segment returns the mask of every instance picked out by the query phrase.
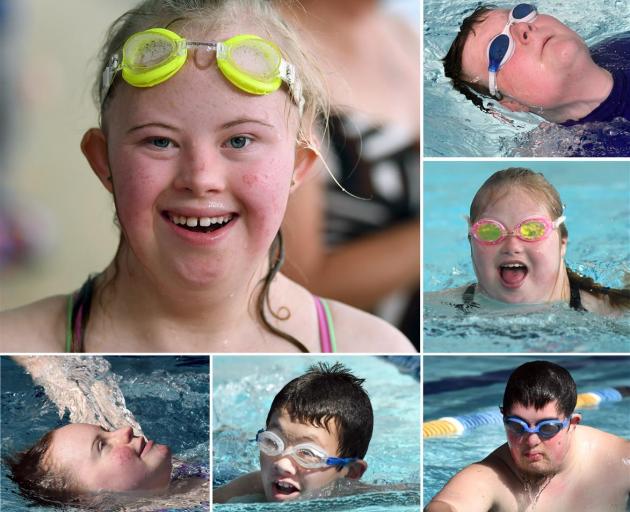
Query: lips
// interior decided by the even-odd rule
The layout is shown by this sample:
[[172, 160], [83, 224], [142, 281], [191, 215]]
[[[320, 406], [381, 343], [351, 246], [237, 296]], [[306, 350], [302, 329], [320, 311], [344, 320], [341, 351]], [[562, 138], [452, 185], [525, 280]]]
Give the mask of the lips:
[[300, 494], [300, 489], [294, 483], [287, 480], [277, 480], [272, 483], [272, 487], [273, 497], [276, 500], [285, 500], [297, 498]]
[[527, 265], [519, 261], [509, 261], [500, 264], [498, 268], [499, 276], [504, 287], [511, 288], [516, 288], [520, 287], [527, 276], [529, 271]]
[[182, 229], [193, 232], [200, 233], [207, 233], [220, 230], [233, 221], [236, 215], [230, 212], [218, 215], [203, 214], [197, 215], [192, 215], [180, 214], [175, 212], [167, 211], [163, 215], [166, 220]]
[[143, 457], [150, 451], [154, 444], [154, 442], [150, 440], [145, 441], [143, 437], [142, 439], [141, 446], [140, 457]]
[[528, 452], [524, 454], [525, 458], [530, 462], [535, 462], [539, 461], [543, 459], [543, 454], [539, 452]]

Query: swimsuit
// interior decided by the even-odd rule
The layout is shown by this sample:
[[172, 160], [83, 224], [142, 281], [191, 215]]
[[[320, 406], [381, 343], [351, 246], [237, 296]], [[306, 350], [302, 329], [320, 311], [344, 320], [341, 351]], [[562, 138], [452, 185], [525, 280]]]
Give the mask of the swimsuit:
[[561, 124], [565, 126], [583, 125], [587, 123], [607, 123], [602, 125], [589, 124], [584, 133], [580, 135], [581, 142], [569, 156], [587, 157], [591, 156], [608, 156], [615, 157], [630, 156], [630, 31], [609, 38], [593, 46], [590, 50], [594, 62], [611, 73], [613, 80], [612, 90], [607, 98], [597, 107], [585, 117], [577, 121], [570, 120]]
[[[462, 295], [462, 304], [456, 304], [455, 307], [466, 313], [469, 310], [480, 306], [474, 301], [474, 297], [476, 286], [476, 282], [467, 287]], [[582, 305], [580, 293], [580, 289], [577, 283], [570, 279], [569, 278], [570, 290], [570, 298], [569, 305], [573, 310], [585, 312], [587, 311]]]
[[[332, 112], [329, 121], [330, 152], [325, 156], [331, 171], [344, 188], [356, 195], [371, 199], [367, 201], [358, 201], [343, 191], [331, 180], [327, 180], [325, 193], [324, 220], [325, 239], [327, 247], [333, 248], [364, 237], [381, 233], [388, 228], [418, 219], [420, 210], [420, 151], [417, 136], [406, 131], [396, 124], [376, 124], [359, 115], [346, 112]], [[420, 317], [419, 288], [411, 292], [400, 293], [400, 300], [388, 317], [419, 349]]]
[[[80, 353], [84, 352], [86, 331], [90, 313], [94, 289], [95, 276], [89, 276], [78, 292], [69, 294], [67, 300], [67, 311], [65, 345], [65, 352]], [[321, 353], [337, 352], [333, 319], [327, 301], [317, 296], [313, 296], [318, 320]]]
[[171, 480], [176, 480], [192, 478], [196, 478], [209, 479], [209, 466], [206, 462], [199, 463], [179, 462], [173, 465], [173, 470], [171, 476]]

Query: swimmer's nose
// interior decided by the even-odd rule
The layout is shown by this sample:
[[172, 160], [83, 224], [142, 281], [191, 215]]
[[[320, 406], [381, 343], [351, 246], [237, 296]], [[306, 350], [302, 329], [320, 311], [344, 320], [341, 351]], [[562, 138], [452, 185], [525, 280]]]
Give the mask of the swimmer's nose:
[[501, 252], [508, 254], [513, 254], [522, 252], [522, 241], [513, 233], [508, 233], [502, 243], [501, 248]]
[[116, 440], [123, 443], [129, 443], [133, 437], [133, 430], [129, 425], [128, 427], [124, 427], [116, 430], [111, 433], [112, 437]]
[[295, 463], [291, 457], [280, 455], [274, 462], [274, 466], [278, 475], [292, 475], [296, 474], [297, 470], [297, 463]]
[[526, 45], [531, 43], [533, 39], [532, 34], [534, 27], [531, 23], [517, 23], [512, 25], [510, 29], [513, 37], [515, 39], [520, 43]]

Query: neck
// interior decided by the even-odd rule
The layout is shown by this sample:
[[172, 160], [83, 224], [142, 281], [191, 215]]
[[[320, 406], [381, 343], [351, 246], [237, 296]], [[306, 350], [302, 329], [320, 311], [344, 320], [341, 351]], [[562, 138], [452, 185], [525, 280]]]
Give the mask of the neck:
[[560, 267], [558, 273], [558, 277], [547, 301], [548, 302], [570, 302], [570, 285], [564, 260], [560, 260]]
[[142, 342], [150, 344], [156, 349], [173, 351], [175, 347], [182, 351], [204, 351], [225, 348], [236, 339], [241, 339], [246, 333], [262, 329], [259, 325], [255, 299], [260, 290], [258, 284], [266, 273], [267, 259], [246, 279], [228, 276], [206, 286], [188, 283], [176, 277], [170, 279], [152, 274], [136, 260], [132, 252], [124, 247], [119, 252], [114, 263], [106, 270], [103, 281], [110, 283], [101, 289], [104, 313], [112, 323], [130, 332]]
[[613, 78], [610, 72], [592, 63], [591, 67], [583, 72], [572, 75], [572, 80], [567, 82], [567, 87], [563, 94], [564, 101], [561, 105], [553, 109], [545, 109], [537, 112], [535, 107], [531, 107], [531, 111], [540, 115], [547, 120], [556, 123], [560, 123], [571, 120], [579, 120], [585, 117], [598, 107], [610, 95], [613, 85]]

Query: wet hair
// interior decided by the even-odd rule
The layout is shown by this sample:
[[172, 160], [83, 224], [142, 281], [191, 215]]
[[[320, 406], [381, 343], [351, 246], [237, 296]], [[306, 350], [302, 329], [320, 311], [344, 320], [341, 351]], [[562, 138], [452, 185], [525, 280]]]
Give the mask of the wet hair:
[[[484, 21], [489, 13], [498, 7], [487, 4], [478, 6], [473, 13], [464, 19], [457, 35], [453, 41], [446, 55], [442, 60], [444, 68], [445, 76], [451, 79], [453, 87], [484, 112], [488, 111], [483, 102], [483, 97], [492, 97], [488, 88], [480, 83], [475, 83], [468, 81], [463, 72], [462, 67], [462, 59], [465, 44], [471, 34], [475, 34], [475, 26]], [[499, 93], [496, 94], [500, 97]]]
[[77, 501], [79, 493], [73, 479], [62, 470], [53, 467], [47, 460], [49, 451], [55, 430], [52, 430], [41, 437], [31, 448], [4, 459], [9, 469], [8, 477], [17, 484], [21, 493], [24, 497], [43, 505], [55, 505], [72, 503]]
[[337, 431], [339, 456], [364, 458], [367, 452], [373, 429], [373, 411], [369, 397], [362, 385], [365, 380], [356, 377], [344, 366], [338, 362], [331, 365], [321, 362], [310, 367], [306, 373], [288, 382], [275, 397], [271, 405], [265, 425], [269, 426], [274, 414], [280, 414], [285, 411], [293, 421], [323, 428], [330, 432], [330, 421], [334, 423]]
[[[206, 31], [215, 31], [232, 24], [237, 20], [249, 20], [260, 28], [258, 35], [274, 42], [280, 47], [284, 57], [295, 67], [297, 76], [301, 82], [304, 105], [296, 139], [296, 143], [313, 150], [319, 155], [314, 134], [316, 126], [321, 125], [324, 132], [329, 110], [328, 96], [323, 77], [313, 58], [302, 50], [296, 33], [280, 16], [270, 1], [262, 0], [145, 0], [121, 16], [111, 25], [99, 55], [97, 78], [93, 87], [93, 98], [100, 113], [100, 122], [105, 134], [107, 130], [106, 114], [108, 106], [115, 95], [116, 87], [121, 79], [116, 77], [108, 93], [102, 92], [102, 75], [112, 55], [120, 51], [127, 39], [134, 33], [156, 27], [168, 28], [175, 23], [184, 25], [191, 24]], [[275, 312], [269, 302], [269, 290], [272, 282], [284, 262], [284, 251], [282, 235], [279, 230], [269, 250], [269, 266], [267, 274], [261, 283], [260, 291], [256, 301], [259, 318], [267, 330], [286, 340], [303, 352], [308, 352], [306, 346], [294, 337], [273, 326], [265, 315], [265, 304], [276, 319], [285, 320], [291, 316], [287, 307], [281, 307]], [[125, 235], [121, 225], [121, 236], [115, 261], [119, 257]], [[116, 263], [114, 269], [116, 274], [118, 269]], [[287, 95], [287, 101], [293, 104]]]
[[[538, 197], [547, 210], [553, 221], [563, 214], [564, 208], [559, 193], [547, 179], [540, 173], [527, 168], [514, 167], [496, 172], [485, 181], [474, 196], [470, 208], [470, 220], [471, 224], [477, 221], [487, 205], [496, 200], [498, 196], [516, 188], [524, 189]], [[592, 279], [573, 270], [567, 266], [566, 268], [569, 280], [572, 284], [576, 284], [579, 289], [594, 295], [597, 299], [606, 300], [610, 306], [619, 309], [630, 309], [630, 289], [626, 288], [618, 289], [607, 287], [597, 283]], [[568, 238], [568, 230], [564, 221], [559, 227], [560, 238]]]
[[574, 411], [577, 401], [577, 391], [576, 384], [569, 372], [564, 368], [548, 361], [532, 361], [519, 366], [510, 376], [505, 389], [502, 406], [504, 414], [508, 414], [513, 406], [518, 403], [526, 407], [532, 406], [537, 410], [541, 409], [556, 399], [558, 411], [566, 417], [570, 416]]

